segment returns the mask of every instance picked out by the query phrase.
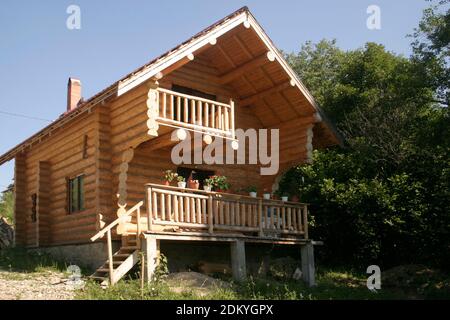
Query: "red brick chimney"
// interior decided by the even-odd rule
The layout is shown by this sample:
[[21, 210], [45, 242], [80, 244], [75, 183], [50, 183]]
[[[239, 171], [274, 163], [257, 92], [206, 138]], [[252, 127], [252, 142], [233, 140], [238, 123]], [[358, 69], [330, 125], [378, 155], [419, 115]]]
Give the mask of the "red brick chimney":
[[73, 78], [69, 78], [68, 84], [67, 99], [67, 111], [69, 112], [75, 109], [78, 105], [81, 99], [81, 84], [80, 80]]

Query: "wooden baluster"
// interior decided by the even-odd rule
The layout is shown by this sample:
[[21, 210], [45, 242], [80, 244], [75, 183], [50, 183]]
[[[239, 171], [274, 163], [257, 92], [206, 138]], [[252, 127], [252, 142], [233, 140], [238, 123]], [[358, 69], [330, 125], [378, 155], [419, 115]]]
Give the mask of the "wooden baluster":
[[162, 193], [160, 193], [160, 197], [161, 213], [161, 220], [165, 220], [166, 219], [166, 215], [165, 200], [165, 195]]
[[220, 224], [218, 210], [219, 202], [218, 200], [214, 200], [214, 204], [213, 208], [214, 212], [214, 224], [216, 225]]
[[[153, 213], [152, 198], [153, 200], [152, 193], [152, 189], [153, 188], [149, 187], [147, 189], [147, 228], [150, 232], [152, 229], [153, 217]], [[157, 193], [153, 193], [153, 196], [157, 195], [155, 194]]]
[[290, 230], [291, 230], [291, 222], [292, 208], [290, 207], [288, 207], [287, 212], [287, 229]]
[[213, 103], [211, 106], [211, 126], [212, 128], [216, 128], [216, 113], [215, 111], [216, 107]]
[[196, 212], [196, 210], [195, 199], [193, 198], [192, 197], [190, 202], [191, 204], [191, 214], [189, 218], [189, 222], [193, 222], [195, 218]]
[[110, 284], [113, 285], [114, 285], [114, 274], [113, 261], [112, 244], [111, 229], [108, 229], [107, 234], [107, 242], [108, 258], [109, 272], [109, 276]]
[[230, 222], [229, 222], [232, 226], [236, 225], [235, 220], [235, 211], [236, 201], [235, 203], [234, 201], [230, 203], [231, 209], [230, 207], [231, 212], [230, 213]]
[[171, 93], [169, 100], [170, 100], [170, 119], [173, 120], [174, 120], [174, 97]]
[[180, 222], [184, 222], [186, 220], [184, 219], [185, 217], [184, 202], [184, 198], [185, 197], [181, 196], [178, 198], [179, 206], [179, 216]]
[[218, 107], [218, 129], [221, 129], [222, 131], [223, 127], [222, 111], [222, 108], [220, 105], [216, 107]]
[[285, 230], [286, 228], [286, 207], [283, 206], [281, 209], [282, 211], [282, 229]]
[[172, 198], [170, 194], [167, 194], [167, 221], [172, 221], [172, 207], [171, 209], [172, 203]]
[[238, 201], [236, 202], [236, 206], [235, 211], [236, 209], [235, 216], [235, 225], [238, 226], [240, 225], [240, 202]]
[[224, 107], [224, 130], [228, 131], [229, 129], [229, 111], [227, 107]]
[[167, 118], [167, 113], [166, 109], [167, 105], [167, 96], [165, 92], [163, 93], [162, 106], [162, 113], [164, 118]]
[[197, 104], [197, 117], [198, 125], [202, 126], [203, 124], [202, 117], [203, 119], [203, 114], [202, 110], [203, 108], [202, 101], [198, 101]]
[[186, 197], [185, 202], [185, 213], [186, 211], [185, 218], [185, 222], [191, 221], [190, 220], [191, 209], [190, 206], [190, 197]]
[[151, 216], [156, 219], [158, 216], [158, 211], [157, 196], [156, 192], [152, 192], [153, 202], [152, 201], [153, 205], [152, 206], [153, 212]]
[[302, 211], [304, 211], [300, 208], [298, 209], [297, 218], [297, 226], [296, 226], [298, 231], [301, 231], [302, 219]]
[[177, 195], [173, 195], [173, 202], [174, 216], [174, 220], [177, 222], [179, 222], [179, 218], [178, 205], [178, 197]]
[[205, 126], [208, 127], [210, 122], [209, 119], [209, 103], [205, 103]]
[[212, 196], [209, 196], [208, 199], [208, 214], [209, 232], [211, 234], [213, 234], [213, 201]]
[[246, 222], [246, 207], [245, 203], [242, 203], [241, 206], [241, 226], [245, 226]]
[[222, 199], [219, 203], [219, 211], [220, 215], [219, 213], [220, 224], [222, 225], [226, 224], [224, 222], [224, 202]]
[[204, 224], [207, 224], [208, 222], [206, 217], [207, 211], [207, 203], [206, 199], [202, 199], [202, 220], [198, 222]]
[[181, 97], [179, 96], [177, 96], [177, 115], [176, 119], [177, 121], [181, 121]]
[[293, 207], [292, 220], [292, 230], [294, 230], [294, 232], [297, 228], [297, 213], [299, 209], [300, 208], [295, 207], [294, 209]]
[[200, 223], [201, 221], [202, 208], [201, 203], [201, 199], [199, 198], [197, 198], [197, 216], [195, 221], [196, 223]]
[[191, 100], [191, 122], [192, 124], [196, 124], [196, 110], [195, 106], [196, 104], [195, 100]]
[[262, 237], [263, 237], [263, 209], [262, 200], [258, 200], [258, 205], [259, 229], [259, 236]]
[[189, 110], [188, 99], [186, 98], [184, 98], [184, 117], [183, 121], [186, 123], [189, 123]]

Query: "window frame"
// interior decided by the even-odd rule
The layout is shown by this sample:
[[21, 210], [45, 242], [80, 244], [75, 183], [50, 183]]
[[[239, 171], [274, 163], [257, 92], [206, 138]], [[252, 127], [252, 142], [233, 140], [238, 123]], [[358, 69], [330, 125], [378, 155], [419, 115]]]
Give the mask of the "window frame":
[[[84, 184], [85, 174], [80, 174], [76, 176], [66, 178], [67, 186], [67, 210], [68, 214], [78, 213], [85, 210], [85, 199]], [[74, 201], [77, 201], [76, 205], [74, 205]], [[74, 195], [76, 191], [76, 200]]]

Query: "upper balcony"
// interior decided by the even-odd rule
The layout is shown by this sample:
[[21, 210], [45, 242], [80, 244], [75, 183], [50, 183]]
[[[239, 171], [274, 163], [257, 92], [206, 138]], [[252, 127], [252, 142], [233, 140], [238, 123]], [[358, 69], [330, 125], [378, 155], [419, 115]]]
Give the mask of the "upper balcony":
[[235, 135], [234, 101], [231, 98], [228, 104], [192, 95], [185, 94], [163, 88], [157, 88], [159, 104], [159, 115], [157, 119], [162, 124], [176, 128], [185, 128], [195, 132], [204, 133], [225, 138], [234, 139]]

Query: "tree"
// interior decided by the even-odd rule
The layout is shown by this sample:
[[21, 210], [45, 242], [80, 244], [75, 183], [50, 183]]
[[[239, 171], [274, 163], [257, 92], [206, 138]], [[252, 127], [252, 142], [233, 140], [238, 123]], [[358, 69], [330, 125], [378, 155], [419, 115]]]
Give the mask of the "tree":
[[406, 58], [387, 51], [382, 45], [368, 43], [362, 48], [344, 52], [337, 47], [335, 41], [322, 41], [317, 44], [306, 43], [299, 53], [287, 55], [288, 60], [301, 77], [326, 112], [334, 121], [346, 140], [346, 148], [315, 152], [313, 164], [293, 168], [285, 175], [280, 183], [280, 191], [297, 190], [303, 201], [310, 203], [312, 216], [311, 237], [325, 241], [322, 260], [335, 264], [352, 264], [363, 266], [374, 263], [385, 266], [407, 263], [421, 263], [450, 267], [450, 156], [450, 134], [448, 109], [442, 101], [447, 99], [448, 85], [442, 81], [448, 69], [449, 57], [447, 23], [448, 13], [439, 13], [434, 9], [426, 11], [418, 29], [427, 36], [421, 38], [424, 42], [413, 42], [414, 56]]
[[9, 221], [7, 222], [13, 223], [14, 211], [14, 202], [13, 185], [11, 184], [6, 190], [1, 193], [0, 198], [0, 216], [6, 217], [5, 218]]

